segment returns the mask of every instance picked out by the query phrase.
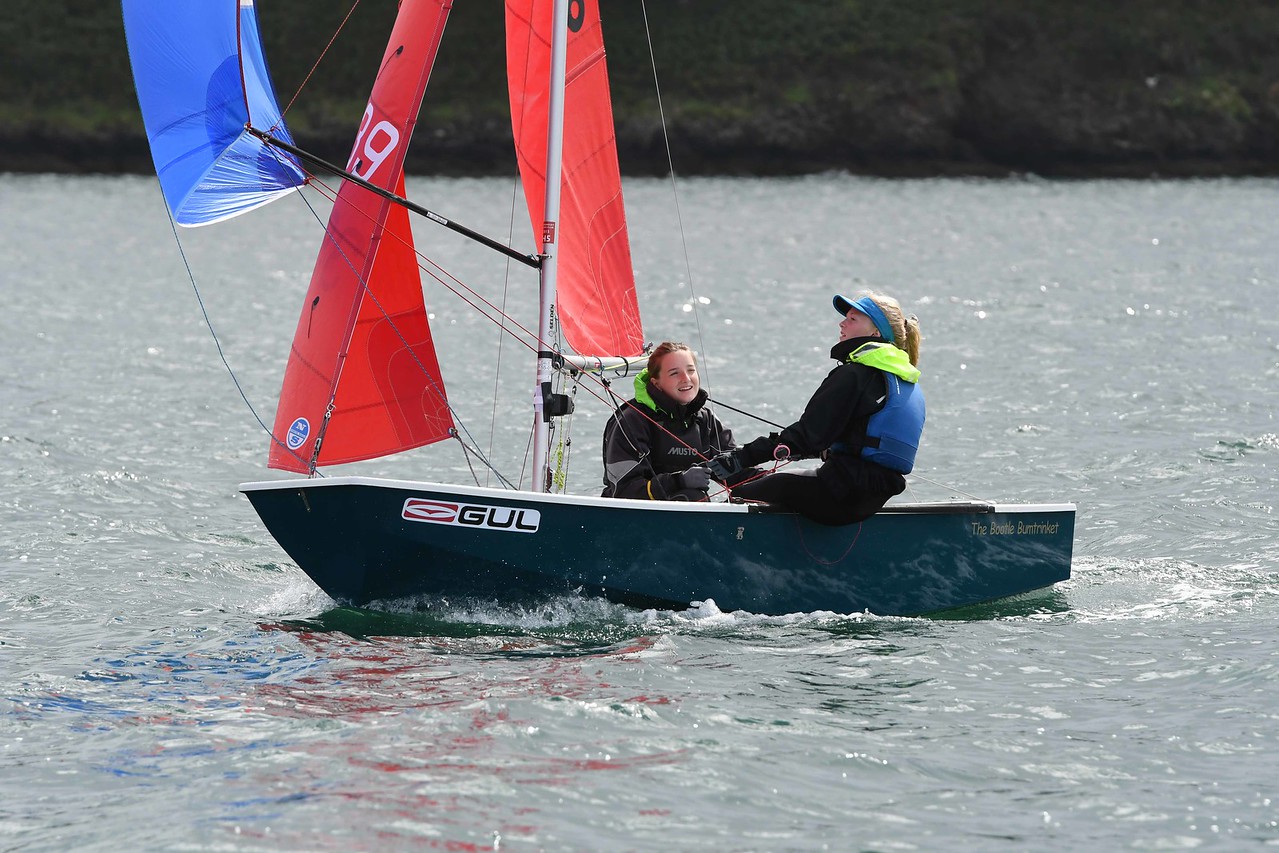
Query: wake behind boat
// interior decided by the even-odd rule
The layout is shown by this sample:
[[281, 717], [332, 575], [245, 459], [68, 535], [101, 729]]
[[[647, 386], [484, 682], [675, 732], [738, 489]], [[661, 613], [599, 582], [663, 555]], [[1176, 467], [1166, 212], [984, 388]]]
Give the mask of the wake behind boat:
[[[770, 614], [824, 611], [914, 615], [979, 603], [1045, 587], [1070, 577], [1074, 505], [1006, 505], [978, 502], [895, 504], [862, 523], [832, 528], [765, 507], [738, 504], [635, 501], [562, 494], [550, 453], [555, 432], [574, 404], [562, 387], [642, 357], [642, 336], [613, 131], [602, 31], [596, 4], [561, 0], [510, 0], [506, 5], [508, 78], [516, 152], [537, 251], [523, 254], [405, 200], [404, 158], [451, 5], [450, 0], [403, 0], [348, 162], [340, 169], [299, 149], [286, 129], [266, 68], [252, 0], [122, 0], [134, 75], [160, 182], [175, 222], [196, 226], [238, 215], [315, 181], [321, 170], [342, 175], [291, 348], [271, 441], [268, 465], [308, 476], [241, 486], [274, 539], [336, 601], [362, 604], [416, 594], [519, 600], [577, 590], [638, 606], [676, 608], [711, 598], [723, 609]], [[380, 457], [461, 436], [431, 338], [408, 211], [414, 210], [539, 271], [539, 316], [529, 331], [477, 305], [529, 349], [535, 363], [531, 420], [532, 472], [529, 490], [321, 475], [320, 467]]]

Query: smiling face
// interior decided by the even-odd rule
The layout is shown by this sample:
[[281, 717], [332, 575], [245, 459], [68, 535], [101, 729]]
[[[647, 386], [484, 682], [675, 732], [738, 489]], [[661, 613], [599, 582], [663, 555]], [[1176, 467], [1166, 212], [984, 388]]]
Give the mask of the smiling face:
[[879, 333], [870, 317], [851, 307], [839, 325], [840, 342], [857, 337], [879, 337]]
[[655, 375], [650, 371], [650, 381], [665, 394], [680, 405], [687, 405], [696, 397], [700, 389], [700, 382], [695, 361], [692, 352], [687, 350], [676, 350], [662, 357], [659, 369]]

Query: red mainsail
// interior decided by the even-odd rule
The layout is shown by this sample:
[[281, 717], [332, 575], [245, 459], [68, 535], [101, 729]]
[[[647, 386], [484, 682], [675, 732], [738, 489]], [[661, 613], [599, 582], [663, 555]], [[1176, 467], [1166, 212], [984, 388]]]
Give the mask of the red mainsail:
[[[370, 459], [448, 438], [452, 423], [424, 306], [418, 265], [406, 210], [349, 181], [343, 185], [333, 207], [294, 338], [282, 388], [268, 465], [275, 468], [309, 474], [316, 466]], [[403, 159], [453, 0], [403, 0], [348, 165], [348, 170], [374, 184], [404, 196]]]
[[[566, 341], [578, 354], [632, 356], [642, 353], [643, 337], [624, 209], [598, 0], [577, 0], [569, 5], [561, 209], [558, 236], [557, 312]], [[536, 244], [541, 245], [544, 211], [553, 0], [506, 0], [508, 86], [517, 156]]]

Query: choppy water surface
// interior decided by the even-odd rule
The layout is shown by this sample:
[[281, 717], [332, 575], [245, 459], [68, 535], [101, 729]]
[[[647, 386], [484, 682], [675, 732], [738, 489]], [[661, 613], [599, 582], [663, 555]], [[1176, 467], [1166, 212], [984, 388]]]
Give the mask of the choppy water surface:
[[[1278, 842], [1279, 684], [1274, 628], [1279, 613], [1277, 248], [1273, 181], [1040, 183], [1036, 181], [702, 180], [680, 184], [678, 211], [664, 182], [627, 183], [647, 334], [688, 340], [704, 353], [704, 377], [714, 396], [775, 421], [792, 419], [827, 368], [826, 352], [838, 333], [829, 294], [873, 285], [894, 293], [922, 320], [929, 424], [912, 495], [923, 500], [962, 494], [1012, 501], [1074, 501], [1080, 508], [1073, 579], [1045, 593], [925, 620], [824, 613], [772, 617], [722, 613], [709, 601], [684, 613], [642, 612], [573, 597], [518, 611], [482, 602], [398, 602], [378, 612], [338, 608], [304, 578], [263, 531], [236, 485], [261, 477], [275, 392], [319, 237], [309, 210], [289, 199], [224, 226], [182, 233], [182, 247], [243, 399], [219, 357], [151, 179], [0, 176], [0, 269], [4, 269], [0, 395], [0, 849], [628, 849], [751, 850], [1230, 849]], [[511, 347], [493, 367], [496, 333], [437, 281], [426, 286], [447, 379], [465, 425], [517, 477], [525, 442], [528, 363]], [[535, 299], [535, 284], [452, 235], [421, 225], [422, 250], [486, 298], [520, 312]], [[434, 210], [497, 237], [511, 230], [509, 181], [417, 180], [409, 190]], [[572, 489], [594, 491], [605, 406], [578, 398]], [[357, 468], [369, 474], [427, 478], [468, 469], [448, 444]], [[492, 422], [493, 386], [515, 388], [517, 399]], [[745, 440], [766, 427], [720, 412]]]

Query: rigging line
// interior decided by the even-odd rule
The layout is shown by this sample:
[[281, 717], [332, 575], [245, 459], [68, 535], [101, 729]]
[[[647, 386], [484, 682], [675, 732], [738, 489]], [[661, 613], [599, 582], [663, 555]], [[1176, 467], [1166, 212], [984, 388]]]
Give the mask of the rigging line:
[[735, 412], [775, 427], [782, 429], [787, 427], [747, 411], [735, 407], [716, 399], [712, 399], [711, 402]]
[[945, 484], [921, 475], [916, 472], [912, 472], [910, 476], [939, 487], [950, 490], [970, 499], [975, 501], [993, 503], [991, 499], [982, 498], [966, 492], [951, 485]]
[[[504, 476], [484, 453], [479, 450], [479, 444], [471, 433], [464, 419], [456, 409], [430, 373], [417, 357], [416, 351], [406, 341], [394, 320], [387, 312], [356, 270], [350, 260], [335, 241], [335, 247], [359, 282], [362, 289], [369, 297], [412, 356], [422, 374], [430, 383], [433, 391], [448, 409], [454, 420], [455, 430], [459, 429], [475, 445], [469, 451], [482, 461], [486, 468], [498, 477], [499, 481], [508, 488], [514, 488], [508, 479]], [[461, 287], [466, 288], [464, 284], [449, 274], [435, 262], [429, 259], [400, 235], [392, 231], [384, 229], [382, 235], [384, 239], [389, 237], [399, 240], [401, 245], [412, 248], [416, 256], [422, 261], [430, 264], [438, 273], [419, 264], [419, 269], [453, 292], [492, 321], [492, 317], [452, 289], [440, 276], [447, 275]], [[317, 179], [311, 183], [319, 193], [335, 203], [338, 195], [327, 184]], [[315, 219], [319, 222], [320, 218], [312, 205], [303, 197], [305, 203]], [[454, 435], [466, 454], [468, 449], [460, 435]], [[327, 239], [333, 239], [322, 224]], [[372, 218], [362, 211], [358, 211], [372, 222]], [[531, 344], [525, 343], [530, 351], [535, 351]]]
[[[499, 333], [507, 330], [507, 322], [521, 331], [537, 344], [522, 339], [514, 333], [510, 336], [526, 347], [530, 352], [537, 352], [539, 348], [547, 348], [547, 342], [537, 341], [536, 336], [505, 313], [505, 310], [489, 301], [451, 274], [437, 263], [424, 255], [415, 245], [414, 252], [420, 260], [419, 269], [480, 313], [484, 317], [499, 326]], [[454, 415], [456, 422], [478, 448], [478, 443], [471, 434], [464, 421], [445, 399], [446, 404]], [[615, 401], [618, 399], [609, 386], [607, 380], [589, 373], [583, 374], [595, 382], [608, 388], [610, 397], [614, 399], [614, 408], [618, 407]], [[472, 451], [485, 462], [486, 466], [501, 478], [501, 475], [497, 468], [476, 449]], [[584, 389], [601, 402], [605, 402], [604, 397], [588, 385]], [[332, 189], [317, 179], [312, 185], [331, 193]], [[678, 442], [683, 443], [681, 439], [654, 421], [654, 424], [665, 432]], [[457, 287], [474, 296], [476, 301], [469, 299], [452, 286], [450, 282], [456, 283]], [[488, 308], [497, 313], [502, 319], [495, 318], [475, 302], [481, 302]], [[405, 242], [398, 236], [388, 231], [388, 235]], [[558, 340], [553, 348], [558, 349], [559, 345]], [[515, 201], [513, 196], [513, 207]]]
[[573, 419], [573, 413], [578, 390], [581, 386], [580, 378], [573, 378], [572, 383], [570, 409], [569, 413], [566, 417], [560, 444], [560, 462], [557, 468], [558, 478], [561, 492], [565, 490], [567, 483], [567, 473], [570, 467], [572, 448], [573, 444], [571, 434]]
[[517, 488], [503, 474], [488, 462], [480, 451], [467, 445], [455, 431], [451, 431], [458, 442], [476, 485], [480, 485], [479, 478], [471, 461], [472, 457], [480, 459], [488, 470], [497, 476], [499, 482], [508, 489], [514, 490]]
[[524, 480], [527, 475], [533, 441], [534, 433], [536, 429], [536, 416], [535, 416], [528, 434], [523, 462], [521, 468], [519, 487], [523, 490]]
[[[698, 345], [704, 354], [706, 350], [703, 331], [698, 304], [698, 299], [694, 286], [686, 234], [684, 226], [671, 149], [667, 123], [665, 115], [648, 17], [646, 0], [641, 0], [640, 5], [644, 21], [646, 40], [648, 46], [663, 139], [667, 159], [678, 230], [680, 237], [684, 263], [688, 280], [688, 286], [695, 324], [697, 329]], [[703, 359], [702, 372], [709, 384], [710, 378], [708, 367], [709, 358]]]
[[[311, 68], [290, 99], [288, 103], [280, 113], [281, 122], [295, 102], [329, 51], [359, 5], [360, 0], [355, 0], [326, 45], [320, 52]], [[273, 127], [271, 131], [277, 129]]]
[[303, 464], [307, 462], [273, 434], [272, 430], [268, 428], [247, 396], [227, 358], [207, 310], [176, 228], [173, 218], [166, 201], [164, 205], [173, 236], [205, 321], [216, 347], [221, 360], [243, 401], [261, 428], [276, 444]]
[[[415, 350], [404, 337], [395, 321], [385, 309], [357, 270], [336, 239], [328, 231], [327, 227], [322, 224], [326, 239], [331, 240], [335, 248], [359, 283], [365, 295], [369, 297], [410, 354], [439, 400], [441, 400], [452, 416], [456, 425], [474, 441], [460, 416], [432, 374], [419, 359]], [[303, 195], [303, 200], [317, 222], [321, 221], [320, 217], [308, 200]], [[336, 395], [336, 380], [329, 402], [330, 408]], [[493, 468], [492, 463], [477, 452], [488, 467]], [[326, 417], [324, 429], [326, 431], [328, 421]], [[384, 231], [383, 237], [388, 233], [394, 233]]]
[[[475, 455], [482, 460], [486, 467], [498, 476], [501, 481], [509, 486], [509, 480], [502, 476], [490, 460], [478, 450], [478, 445], [460, 414], [453, 406], [434, 378], [418, 358], [415, 351], [404, 338], [393, 318], [390, 317], [377, 298], [368, 288], [367, 284], [355, 269], [351, 261], [342, 250], [341, 246], [334, 241], [334, 245], [340, 255], [360, 283], [362, 289], [370, 298], [412, 356], [422, 374], [430, 383], [434, 392], [448, 409], [453, 418], [455, 424], [476, 446]], [[447, 276], [447, 272], [436, 263], [427, 258], [414, 246], [394, 232], [384, 229], [382, 237], [395, 237], [404, 246], [412, 248], [417, 257]], [[333, 202], [337, 202], [337, 193], [322, 181], [317, 179], [311, 183], [320, 193]], [[419, 263], [419, 269], [438, 281], [448, 289], [453, 290], [434, 272]], [[318, 223], [320, 216], [304, 197], [304, 201]], [[368, 221], [373, 221], [373, 217], [357, 209]], [[455, 291], [453, 292], [473, 307], [478, 308]], [[458, 282], [459, 286], [466, 287], [459, 280], [450, 275], [451, 279]], [[322, 225], [326, 237], [331, 239], [326, 227]], [[464, 444], [460, 437], [456, 436], [460, 444]], [[531, 345], [526, 345], [532, 350]], [[485, 312], [479, 311], [486, 316]]]
[[[504, 331], [507, 323], [521, 332], [531, 340], [536, 338], [536, 334], [519, 323], [505, 311], [505, 292], [502, 306], [496, 305], [443, 268], [439, 263], [428, 257], [414, 245], [410, 247], [418, 259], [419, 269], [480, 314], [493, 322], [498, 322], [488, 312], [493, 311], [503, 319], [498, 328]], [[321, 195], [325, 195], [331, 201], [335, 201], [337, 194], [334, 190], [318, 178], [309, 181], [312, 186], [322, 189]], [[404, 240], [393, 234], [400, 240], [401, 244], [409, 246]], [[536, 351], [531, 344], [525, 343], [530, 350]], [[475, 299], [468, 298], [463, 291]]]
[[356, 184], [377, 195], [501, 253], [530, 267], [539, 268], [541, 264], [541, 256], [525, 254], [402, 197], [296, 146], [275, 137], [247, 124], [245, 130], [270, 146], [279, 148], [305, 160], [310, 163]]
[[[501, 303], [499, 311], [503, 320], [499, 325], [497, 333], [498, 337], [497, 355], [494, 376], [494, 387], [492, 401], [488, 453], [492, 454], [495, 437], [495, 429], [500, 382], [504, 351], [504, 346], [507, 330], [505, 321], [509, 316], [506, 311], [507, 299], [509, 292], [511, 268], [509, 262], [505, 265]], [[508, 245], [513, 241], [520, 182], [517, 169], [512, 185], [510, 211], [508, 219]]]

